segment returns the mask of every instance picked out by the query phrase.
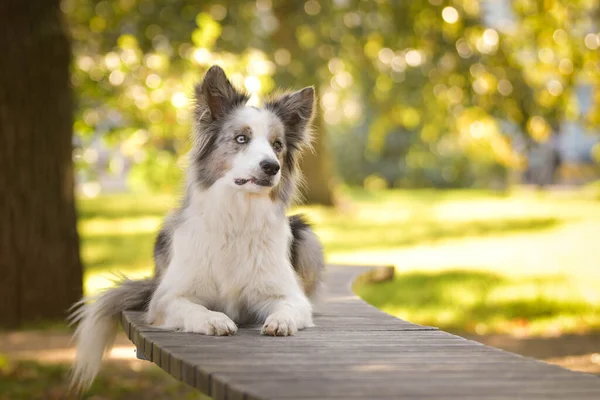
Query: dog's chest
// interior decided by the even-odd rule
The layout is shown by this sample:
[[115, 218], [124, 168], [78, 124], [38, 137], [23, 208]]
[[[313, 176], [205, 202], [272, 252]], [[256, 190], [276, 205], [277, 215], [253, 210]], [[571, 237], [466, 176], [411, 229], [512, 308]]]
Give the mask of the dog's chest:
[[287, 253], [288, 241], [284, 221], [275, 222], [271, 221], [264, 221], [264, 224], [258, 224], [252, 227], [233, 227], [222, 226], [220, 231], [216, 230], [212, 239], [214, 243], [211, 254], [211, 267], [213, 275], [217, 278], [220, 287], [226, 287], [230, 285], [237, 287], [242, 283], [251, 281], [256, 277], [282, 263], [282, 256]]
[[197, 273], [197, 292], [200, 297], [207, 298], [219, 309], [228, 310], [240, 307], [252, 293], [261, 290], [261, 283], [272, 278], [279, 268], [289, 266], [288, 250], [291, 233], [285, 215], [274, 210], [234, 208], [191, 216], [194, 223], [190, 225], [188, 251], [194, 251], [194, 269]]
[[220, 229], [215, 231], [212, 239], [214, 243], [213, 249], [218, 249], [211, 253], [210, 274], [215, 291], [214, 296], [211, 300], [215, 309], [224, 312], [236, 321], [240, 322], [249, 318], [247, 310], [248, 305], [255, 303], [260, 294], [265, 293], [264, 286], [265, 281], [272, 281], [272, 277], [277, 275], [279, 268], [287, 265], [287, 254], [288, 238], [284, 221], [268, 221], [252, 226], [231, 226], [223, 225]]

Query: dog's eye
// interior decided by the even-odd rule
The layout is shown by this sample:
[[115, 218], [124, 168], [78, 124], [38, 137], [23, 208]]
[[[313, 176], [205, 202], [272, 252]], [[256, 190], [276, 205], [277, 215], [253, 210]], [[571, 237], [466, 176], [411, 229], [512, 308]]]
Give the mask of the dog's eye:
[[281, 141], [278, 140], [274, 142], [273, 145], [272, 145], [275, 151], [278, 152], [282, 150], [282, 146], [283, 146]]
[[244, 135], [239, 135], [235, 137], [235, 141], [239, 144], [244, 144], [248, 142], [249, 140], [248, 136]]

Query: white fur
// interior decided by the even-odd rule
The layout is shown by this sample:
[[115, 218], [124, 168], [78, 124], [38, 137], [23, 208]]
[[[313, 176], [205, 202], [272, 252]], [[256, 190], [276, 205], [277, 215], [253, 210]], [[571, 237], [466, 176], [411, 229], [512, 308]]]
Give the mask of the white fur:
[[[102, 359], [105, 353], [109, 351], [113, 344], [116, 331], [116, 321], [112, 318], [100, 315], [97, 304], [96, 303], [84, 304], [93, 299], [85, 299], [80, 302], [83, 306], [79, 308], [79, 313], [74, 316], [76, 321], [80, 321], [75, 332], [75, 337], [77, 340], [77, 351], [74, 363], [71, 380], [71, 388], [79, 391], [89, 388], [100, 369]], [[99, 342], [104, 345], [98, 346]]]
[[289, 260], [288, 248], [292, 237], [288, 222], [281, 204], [277, 204], [269, 197], [269, 188], [248, 184], [241, 186], [234, 184], [235, 179], [252, 177], [259, 167], [260, 161], [266, 158], [277, 160], [268, 138], [274, 119], [269, 111], [245, 108], [240, 110], [236, 117], [242, 119], [252, 130], [253, 135], [247, 149], [237, 154], [233, 160], [231, 169], [207, 190], [193, 188], [188, 206], [183, 210], [180, 223], [173, 233], [172, 246], [172, 259], [151, 301], [147, 316], [148, 322], [164, 328], [207, 334], [224, 335], [233, 334], [237, 328], [233, 321], [238, 321], [243, 314], [253, 314], [264, 321], [263, 333], [270, 335], [292, 335], [299, 329], [312, 326], [312, 310]]

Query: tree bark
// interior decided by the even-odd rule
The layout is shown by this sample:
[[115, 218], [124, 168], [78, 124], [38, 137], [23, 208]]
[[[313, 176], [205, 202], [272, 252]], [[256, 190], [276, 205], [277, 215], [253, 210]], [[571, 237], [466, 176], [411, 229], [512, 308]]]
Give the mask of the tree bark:
[[314, 127], [313, 147], [313, 151], [307, 151], [304, 156], [301, 162], [301, 168], [305, 180], [305, 184], [302, 188], [302, 199], [309, 204], [319, 204], [329, 206], [335, 205], [334, 194], [334, 175], [332, 171], [332, 166], [331, 153], [327, 147], [324, 121], [322, 113], [322, 108], [317, 104], [316, 111], [316, 115], [313, 123]]
[[82, 276], [76, 220], [72, 155], [72, 116], [73, 102], [69, 79], [70, 46], [58, 0], [1, 0], [0, 5], [0, 49], [3, 59], [0, 65], [0, 326], [8, 327], [64, 317], [69, 306], [81, 297], [82, 291]]
[[[303, 86], [314, 85], [317, 96], [316, 115], [313, 124], [313, 152], [306, 152], [301, 163], [301, 169], [304, 176], [304, 184], [301, 191], [301, 198], [304, 203], [331, 206], [336, 204], [334, 188], [335, 184], [331, 153], [326, 142], [327, 133], [318, 96], [319, 84], [317, 75], [306, 74], [300, 81], [295, 77], [290, 75], [286, 67], [280, 67], [276, 72], [274, 78], [277, 85], [284, 87], [292, 87], [299, 90]], [[279, 28], [271, 38], [265, 51], [275, 48], [285, 48], [293, 55], [306, 54], [306, 50], [301, 49], [298, 44], [295, 31], [289, 28], [297, 25], [298, 15], [304, 15], [303, 2], [296, 3], [292, 2], [278, 2], [273, 10], [280, 23]], [[318, 71], [320, 63], [326, 63], [317, 55], [308, 55], [301, 60], [308, 71]]]

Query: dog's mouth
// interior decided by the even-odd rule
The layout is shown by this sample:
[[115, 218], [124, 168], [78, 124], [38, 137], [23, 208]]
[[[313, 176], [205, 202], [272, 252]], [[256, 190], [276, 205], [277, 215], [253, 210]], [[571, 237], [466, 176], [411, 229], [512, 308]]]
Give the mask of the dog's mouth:
[[272, 187], [273, 185], [271, 180], [269, 179], [260, 179], [252, 177], [252, 178], [247, 179], [239, 178], [234, 180], [234, 183], [239, 186], [242, 186], [248, 183], [250, 183], [254, 184], [258, 186], [267, 187]]

